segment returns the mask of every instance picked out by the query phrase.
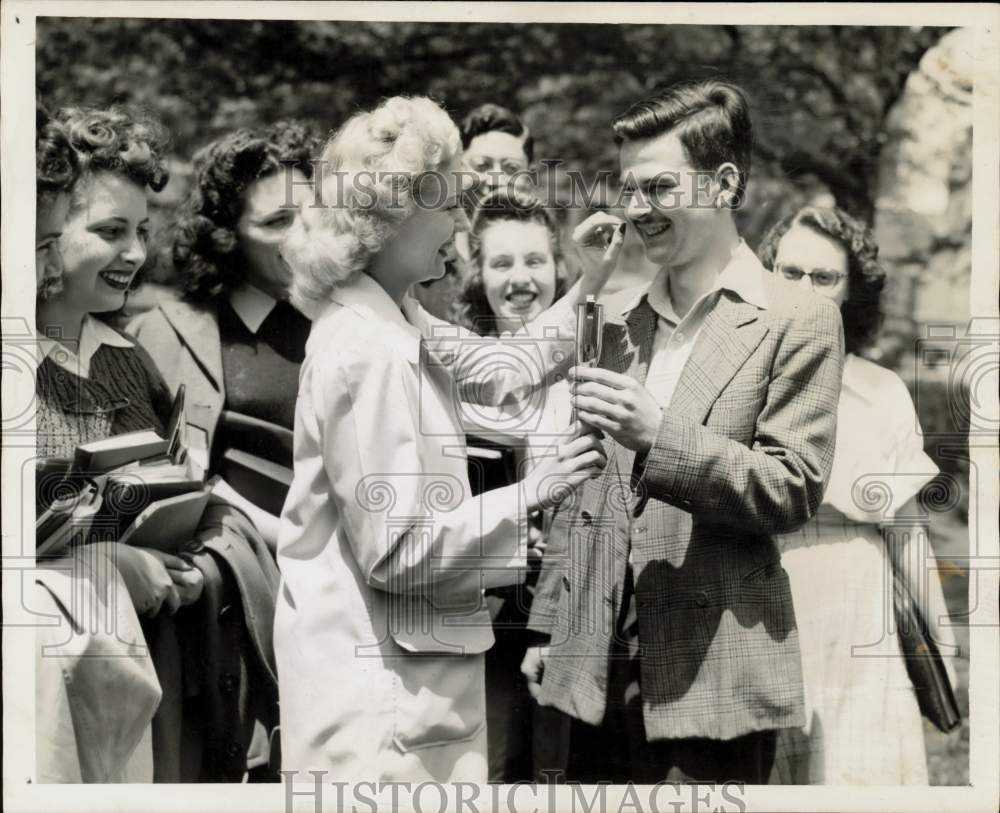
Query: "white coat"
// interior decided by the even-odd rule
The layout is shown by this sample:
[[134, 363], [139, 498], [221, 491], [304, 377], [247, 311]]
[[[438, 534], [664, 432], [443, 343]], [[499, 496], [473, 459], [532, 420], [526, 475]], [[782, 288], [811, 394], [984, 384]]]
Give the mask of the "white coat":
[[375, 281], [363, 273], [337, 289], [314, 322], [301, 371], [295, 425], [295, 472], [281, 519], [277, 556], [282, 573], [275, 624], [275, 645], [280, 689], [282, 769], [301, 772], [293, 780], [313, 782], [310, 770], [327, 770], [325, 781], [487, 781], [483, 652], [494, 643], [490, 619], [482, 595], [483, 588], [515, 583], [523, 576], [527, 540], [526, 509], [520, 484], [472, 497], [468, 482], [462, 400], [504, 406], [525, 433], [532, 430], [531, 392], [571, 362], [575, 298], [568, 296], [530, 326], [531, 335], [485, 340], [434, 319], [413, 300], [404, 301], [405, 315]]

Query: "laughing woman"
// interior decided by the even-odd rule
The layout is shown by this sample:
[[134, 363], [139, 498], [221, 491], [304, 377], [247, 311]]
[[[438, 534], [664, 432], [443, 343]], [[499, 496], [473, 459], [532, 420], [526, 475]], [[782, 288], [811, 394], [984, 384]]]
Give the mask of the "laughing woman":
[[[38, 366], [36, 425], [40, 456], [71, 458], [77, 445], [135, 430], [165, 431], [171, 405], [170, 393], [152, 359], [131, 337], [110, 327], [101, 316], [121, 310], [135, 274], [146, 259], [149, 224], [146, 190], [160, 191], [168, 180], [164, 157], [165, 135], [157, 123], [117, 110], [64, 109], [57, 115], [81, 168], [59, 244], [63, 266], [63, 290], [37, 304], [37, 324], [43, 356]], [[267, 666], [265, 657], [255, 658], [242, 625], [240, 594], [230, 601], [222, 588], [239, 578], [227, 572], [227, 557], [239, 555], [243, 563], [268, 562], [269, 553], [248, 518], [219, 498], [211, 499], [194, 538], [176, 540], [184, 557], [111, 542], [107, 548], [122, 576], [137, 613], [144, 618], [143, 630], [153, 663], [163, 692], [152, 726], [155, 781], [239, 781], [247, 770], [247, 752], [256, 719], [276, 716], [276, 711], [260, 708], [255, 686], [274, 683], [258, 676]], [[103, 696], [109, 708], [120, 709], [135, 700], [128, 691]], [[223, 656], [237, 660], [239, 669], [219, 674]], [[232, 651], [228, 630], [235, 627], [245, 645]]]
[[[145, 187], [161, 188], [167, 177], [159, 155], [163, 137], [158, 127], [115, 111], [69, 111], [52, 120], [39, 120], [37, 144], [36, 307], [41, 358], [37, 372], [37, 447], [40, 458], [70, 458], [76, 445], [130, 429], [160, 426], [166, 406], [152, 370], [124, 337], [91, 315], [122, 307], [124, 286], [144, 257]], [[36, 643], [36, 776], [38, 782], [149, 782], [154, 777], [152, 721], [162, 693], [137, 614], [155, 615], [163, 605], [173, 608], [196, 597], [198, 576], [169, 568], [188, 567], [177, 558], [125, 546], [97, 544], [78, 547], [56, 561], [41, 562], [35, 572], [35, 610], [60, 620], [58, 626], [40, 626]], [[132, 394], [142, 388], [145, 399]]]
[[[558, 366], [570, 363], [572, 352], [559, 353], [545, 327], [573, 336], [575, 302], [599, 291], [615, 263], [620, 240], [608, 251], [608, 260], [569, 292], [560, 305], [537, 318], [524, 338], [541, 337], [535, 364], [514, 370], [502, 363], [503, 339], [485, 342], [431, 317], [406, 295], [412, 284], [443, 275], [457, 228], [467, 228], [456, 182], [461, 156], [458, 130], [444, 111], [426, 98], [395, 97], [373, 111], [355, 115], [327, 144], [318, 188], [334, 208], [308, 209], [291, 233], [285, 252], [294, 272], [292, 298], [315, 314], [301, 375], [295, 423], [295, 475], [281, 518], [278, 553], [282, 579], [274, 628], [281, 700], [283, 767], [293, 771], [325, 770], [344, 780], [487, 780], [483, 652], [493, 644], [490, 619], [482, 599], [483, 587], [513, 583], [523, 577], [528, 511], [551, 506], [567, 490], [549, 488], [555, 480], [576, 488], [604, 466], [603, 448], [591, 435], [576, 438], [519, 484], [471, 497], [458, 399], [515, 407]], [[433, 341], [439, 330], [449, 331], [452, 340]]]

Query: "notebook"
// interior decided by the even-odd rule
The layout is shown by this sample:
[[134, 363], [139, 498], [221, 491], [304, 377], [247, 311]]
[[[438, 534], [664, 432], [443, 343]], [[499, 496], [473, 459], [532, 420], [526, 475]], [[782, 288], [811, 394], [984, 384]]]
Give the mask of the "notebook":
[[194, 537], [210, 496], [208, 489], [176, 496], [150, 503], [136, 518], [120, 538], [118, 542], [132, 546], [152, 548], [164, 552], [176, 554], [184, 544]]

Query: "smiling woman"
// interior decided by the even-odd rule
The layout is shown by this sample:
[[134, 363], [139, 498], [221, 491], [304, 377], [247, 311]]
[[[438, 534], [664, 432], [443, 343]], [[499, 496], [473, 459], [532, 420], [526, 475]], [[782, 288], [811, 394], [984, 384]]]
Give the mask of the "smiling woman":
[[264, 483], [247, 472], [247, 454], [290, 471], [295, 392], [309, 326], [308, 320], [288, 302], [291, 273], [278, 248], [312, 198], [310, 179], [316, 142], [310, 129], [294, 122], [278, 122], [267, 127], [238, 129], [206, 145], [195, 154], [195, 183], [176, 226], [171, 254], [180, 278], [181, 298], [162, 296], [156, 307], [133, 320], [128, 327], [164, 372], [172, 393], [185, 384], [189, 409], [190, 444], [202, 453], [211, 472], [223, 475], [219, 493], [248, 513], [270, 546], [277, 540], [277, 516], [284, 495], [281, 482]]
[[481, 587], [515, 583], [525, 565], [527, 511], [550, 506], [605, 465], [599, 444], [589, 435], [568, 442], [563, 458], [545, 461], [522, 482], [473, 497], [469, 481], [459, 398], [517, 408], [571, 352], [557, 353], [551, 330], [568, 339], [574, 334], [576, 301], [601, 289], [611, 268], [602, 268], [534, 322], [538, 332], [524, 337], [545, 348], [536, 365], [504, 366], [502, 342], [485, 342], [429, 316], [406, 292], [415, 283], [442, 275], [456, 229], [468, 227], [459, 205], [460, 145], [458, 130], [445, 112], [428, 98], [396, 97], [351, 118], [325, 147], [322, 192], [336, 207], [305, 210], [283, 249], [294, 271], [293, 296], [316, 314], [302, 367], [296, 404], [294, 477], [281, 517], [278, 554], [283, 579], [275, 614], [274, 645], [279, 674], [283, 769], [294, 771], [324, 770], [349, 779], [485, 781], [487, 777], [483, 653], [494, 642]]
[[[80, 658], [72, 663], [70, 699], [39, 724], [47, 733], [63, 731], [77, 722], [131, 714], [146, 753], [140, 772], [125, 771], [126, 778], [174, 782], [187, 780], [240, 781], [248, 766], [247, 754], [255, 722], [277, 714], [268, 702], [275, 692], [266, 643], [277, 580], [276, 568], [262, 539], [242, 512], [213, 495], [193, 536], [171, 540], [173, 554], [114, 541], [84, 546], [107, 552], [120, 574], [135, 612], [143, 618], [143, 631], [135, 634], [152, 655], [140, 660], [159, 697], [136, 713], [130, 692], [115, 697], [107, 660]], [[82, 171], [60, 241], [65, 283], [59, 294], [37, 302], [40, 358], [37, 374], [37, 449], [40, 457], [72, 458], [77, 445], [131, 431], [150, 430], [163, 434], [171, 411], [171, 396], [154, 361], [130, 336], [113, 328], [99, 317], [122, 308], [135, 273], [145, 260], [148, 217], [146, 189], [161, 190], [168, 179], [163, 159], [164, 134], [158, 124], [119, 110], [68, 110], [57, 114]], [[78, 732], [83, 758], [115, 733], [103, 730], [93, 735]], [[244, 601], [258, 627], [248, 635], [243, 613]], [[254, 584], [259, 590], [242, 594], [232, 584]], [[222, 606], [228, 607], [224, 631], [217, 624]], [[76, 585], [63, 585], [65, 595], [75, 596]], [[41, 666], [40, 675], [51, 677], [51, 666]], [[81, 776], [59, 769], [51, 776]], [[55, 691], [59, 680], [39, 683]]]
[[[149, 223], [145, 189], [161, 190], [168, 179], [162, 152], [167, 137], [158, 123], [118, 110], [64, 109], [55, 116], [68, 139], [81, 173], [58, 244], [63, 263], [63, 291], [38, 301], [36, 321], [44, 357], [39, 369], [38, 443], [43, 456], [70, 456], [75, 446], [114, 433], [144, 428], [161, 428], [169, 404], [161, 380], [145, 354], [112, 352], [133, 345], [130, 340], [96, 317], [121, 309], [134, 275], [145, 259]], [[78, 402], [83, 391], [98, 405], [109, 399], [106, 386], [64, 390], [53, 367], [64, 366], [85, 380], [92, 381], [91, 372], [112, 375], [108, 365], [118, 371], [116, 386], [128, 405], [116, 410], [66, 409], [65, 399], [73, 395]]]
[[[36, 415], [38, 457], [71, 458], [76, 445], [135, 429], [163, 430], [170, 404], [156, 368], [128, 337], [109, 327], [98, 315], [121, 308], [132, 277], [145, 258], [146, 187], [160, 189], [167, 179], [160, 155], [164, 139], [159, 126], [120, 110], [62, 110], [47, 130], [56, 128], [81, 175], [67, 200], [71, 205], [65, 222], [52, 222], [48, 233], [62, 232], [58, 251], [64, 263], [62, 288], [42, 284], [37, 290], [38, 365]], [[202, 586], [199, 572], [176, 557], [127, 546], [99, 543], [76, 548], [53, 565], [36, 570], [37, 595], [54, 617], [65, 617], [77, 632], [66, 641], [64, 633], [51, 635], [40, 629], [39, 644], [47, 654], [36, 656], [36, 761], [40, 780], [51, 782], [139, 782], [153, 779], [151, 722], [162, 692], [150, 658], [134, 656], [148, 645], [136, 614], [154, 617], [197, 599]], [[109, 610], [115, 615], [95, 625], [96, 616]]]

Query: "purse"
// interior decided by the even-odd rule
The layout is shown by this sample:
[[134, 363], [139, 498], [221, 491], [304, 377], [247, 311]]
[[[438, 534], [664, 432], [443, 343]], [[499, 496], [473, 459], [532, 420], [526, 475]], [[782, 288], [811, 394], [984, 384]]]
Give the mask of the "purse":
[[914, 687], [921, 713], [942, 732], [950, 732], [960, 724], [961, 717], [956, 698], [940, 653], [923, 617], [908, 587], [894, 567], [894, 601], [897, 635], [910, 679]]

